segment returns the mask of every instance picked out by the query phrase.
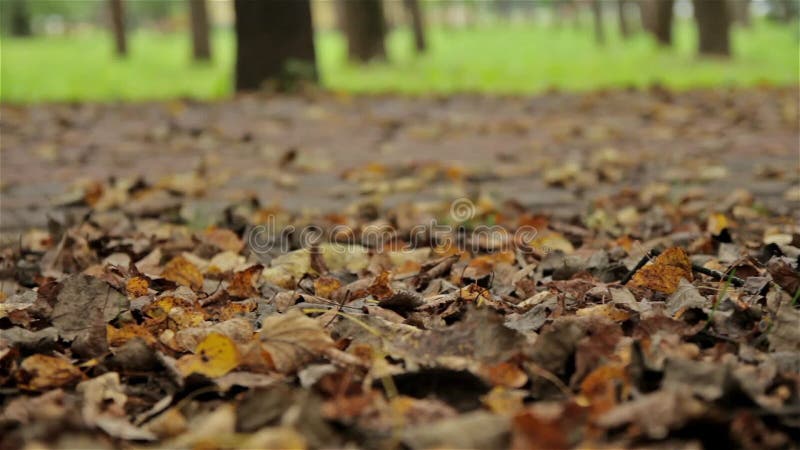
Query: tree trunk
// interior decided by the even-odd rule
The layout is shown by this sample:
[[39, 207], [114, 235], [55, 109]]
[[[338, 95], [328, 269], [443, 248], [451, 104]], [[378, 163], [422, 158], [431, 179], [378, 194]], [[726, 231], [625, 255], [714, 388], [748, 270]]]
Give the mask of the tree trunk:
[[234, 0], [234, 7], [236, 22], [235, 30], [237, 46], [236, 55], [236, 91], [259, 90], [266, 81], [275, 83], [274, 88], [282, 91], [293, 90], [299, 82], [307, 81], [316, 82], [317, 78], [310, 0]]
[[731, 19], [740, 26], [747, 28], [751, 26], [750, 13], [750, 0], [729, 0], [729, 4], [728, 7], [731, 14]]
[[8, 8], [8, 12], [10, 19], [9, 27], [11, 36], [18, 37], [28, 37], [32, 36], [31, 16], [26, 0], [8, 0], [6, 4]]
[[730, 19], [726, 0], [694, 0], [693, 2], [695, 17], [697, 25], [699, 42], [698, 49], [699, 53], [707, 55], [730, 56], [730, 40], [729, 35]]
[[123, 57], [127, 56], [127, 44], [125, 24], [123, 4], [122, 0], [109, 0], [110, 13], [112, 29], [114, 35], [115, 45], [115, 49], [117, 56]]
[[340, 0], [344, 2], [345, 24], [345, 32], [348, 43], [348, 56], [352, 61], [365, 62], [375, 59], [386, 59], [384, 41], [386, 30], [383, 8], [381, 0]]
[[605, 34], [603, 20], [602, 4], [602, 0], [592, 0], [591, 5], [593, 16], [594, 29], [595, 39], [596, 43], [601, 45], [605, 43]]
[[211, 49], [210, 42], [209, 23], [207, 9], [206, 0], [188, 0], [190, 11], [192, 40], [193, 52], [193, 58], [198, 61], [207, 61], [211, 59]]
[[797, 18], [800, 13], [800, 4], [798, 4], [797, 0], [775, 0], [773, 3], [778, 11], [778, 19], [783, 22], [788, 23]]
[[643, 22], [645, 26], [656, 38], [658, 43], [663, 46], [670, 46], [672, 43], [672, 28], [674, 0], [648, 0], [642, 7]]
[[404, 0], [405, 5], [411, 20], [414, 34], [415, 46], [418, 53], [424, 52], [426, 48], [426, 44], [424, 26], [424, 21], [420, 5], [419, 0]]
[[630, 34], [629, 26], [626, 14], [627, 0], [617, 0], [617, 8], [619, 27], [620, 35], [624, 38], [628, 38]]

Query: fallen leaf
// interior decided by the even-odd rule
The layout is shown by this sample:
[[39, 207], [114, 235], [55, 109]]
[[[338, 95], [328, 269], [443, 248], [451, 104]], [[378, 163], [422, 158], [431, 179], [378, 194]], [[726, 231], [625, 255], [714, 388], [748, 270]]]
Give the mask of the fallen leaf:
[[333, 346], [333, 341], [329, 335], [316, 320], [309, 318], [295, 308], [282, 315], [272, 315], [263, 320], [260, 335], [262, 347], [268, 354], [277, 371], [284, 373], [294, 371], [306, 362], [318, 356], [324, 351]]
[[76, 367], [68, 361], [62, 358], [49, 356], [40, 354], [36, 354], [27, 358], [21, 363], [19, 371], [17, 373], [17, 381], [22, 389], [41, 391], [74, 384], [83, 378], [83, 373]]
[[245, 298], [253, 297], [258, 295], [258, 291], [256, 288], [256, 284], [260, 277], [263, 267], [262, 265], [256, 264], [244, 270], [234, 273], [231, 283], [227, 288], [227, 292], [234, 297]]
[[682, 278], [688, 281], [693, 280], [691, 263], [686, 253], [682, 248], [676, 247], [672, 247], [662, 253], [652, 261], [635, 273], [629, 285], [635, 287], [642, 287], [661, 292], [671, 294], [675, 292]]
[[161, 275], [165, 279], [169, 280], [181, 285], [186, 286], [196, 291], [201, 289], [203, 284], [203, 276], [198, 268], [183, 256], [177, 256], [167, 263]]
[[128, 294], [129, 298], [134, 298], [146, 295], [149, 293], [149, 286], [150, 284], [148, 279], [144, 277], [140, 276], [136, 276], [129, 279], [126, 283], [126, 291]]
[[181, 374], [185, 377], [193, 373], [198, 373], [213, 378], [221, 377], [237, 367], [240, 359], [238, 350], [235, 343], [227, 336], [217, 333], [211, 333], [202, 340], [194, 350], [194, 354], [184, 356], [177, 361], [177, 367]]

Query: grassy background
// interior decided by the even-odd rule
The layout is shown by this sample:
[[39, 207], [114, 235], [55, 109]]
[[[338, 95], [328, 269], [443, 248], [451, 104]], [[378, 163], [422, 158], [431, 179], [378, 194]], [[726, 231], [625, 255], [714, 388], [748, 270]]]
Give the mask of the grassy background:
[[[798, 83], [798, 37], [795, 28], [760, 21], [748, 30], [736, 28], [733, 37], [734, 58], [729, 61], [701, 59], [695, 55], [695, 30], [690, 22], [676, 24], [674, 48], [661, 50], [648, 36], [641, 34], [623, 42], [613, 31], [606, 46], [594, 45], [591, 28], [556, 28], [531, 25], [493, 26], [469, 29], [433, 29], [429, 31], [430, 51], [422, 56], [414, 55], [410, 33], [403, 29], [393, 31], [388, 40], [390, 62], [356, 66], [346, 62], [346, 43], [341, 35], [331, 32], [319, 33], [317, 37], [318, 59], [324, 86], [334, 90], [357, 92], [445, 93], [471, 91], [498, 93], [534, 93], [553, 87], [569, 90], [581, 90], [630, 85], [642, 86], [657, 81], [674, 88], [706, 86]], [[98, 31], [66, 38], [0, 39], [0, 100], [13, 103], [73, 100], [139, 100], [190, 97], [201, 99], [223, 98], [231, 93], [234, 47], [232, 30], [216, 30], [213, 37], [214, 61], [208, 64], [191, 63], [188, 33], [166, 34], [141, 30], [130, 35], [130, 59], [120, 60], [113, 57], [111, 36]]]

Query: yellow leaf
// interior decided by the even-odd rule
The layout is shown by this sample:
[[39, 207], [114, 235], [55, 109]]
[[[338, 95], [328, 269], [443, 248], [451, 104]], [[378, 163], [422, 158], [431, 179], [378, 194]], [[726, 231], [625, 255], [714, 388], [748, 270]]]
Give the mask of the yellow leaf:
[[566, 254], [570, 254], [574, 252], [574, 248], [570, 241], [560, 234], [555, 232], [546, 232], [543, 234], [536, 237], [528, 244], [537, 251], [544, 253], [548, 253], [552, 251], [559, 250], [563, 251]]
[[188, 376], [193, 373], [198, 373], [211, 378], [219, 377], [228, 373], [239, 365], [240, 358], [238, 350], [234, 342], [227, 336], [217, 333], [209, 333], [197, 346], [193, 355], [187, 355], [181, 358], [177, 362], [177, 367], [183, 376]]
[[183, 256], [177, 256], [167, 263], [162, 274], [163, 278], [188, 287], [194, 290], [198, 290], [202, 288], [203, 282], [203, 276], [198, 268]]
[[717, 236], [725, 229], [731, 227], [731, 223], [730, 223], [725, 215], [721, 213], [714, 213], [709, 216], [706, 227], [707, 231], [711, 233], [712, 235]]
[[635, 287], [644, 287], [653, 290], [669, 294], [673, 293], [677, 289], [680, 279], [683, 278], [689, 281], [693, 280], [691, 263], [687, 254], [682, 248], [676, 247], [672, 247], [665, 251], [650, 263], [639, 270], [633, 277], [629, 285]]
[[141, 297], [148, 294], [149, 290], [149, 283], [148, 279], [140, 276], [136, 276], [128, 280], [126, 284], [126, 291], [131, 298]]

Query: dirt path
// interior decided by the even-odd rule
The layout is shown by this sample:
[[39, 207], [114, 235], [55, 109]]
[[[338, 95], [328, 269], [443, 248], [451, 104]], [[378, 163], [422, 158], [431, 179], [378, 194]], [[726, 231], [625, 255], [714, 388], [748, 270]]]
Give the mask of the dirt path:
[[388, 204], [486, 194], [498, 199], [511, 198], [542, 212], [581, 212], [590, 200], [629, 187], [638, 188], [657, 181], [687, 189], [702, 187], [709, 195], [723, 197], [736, 188], [746, 189], [765, 205], [785, 214], [798, 208], [784, 196], [798, 175], [797, 89], [762, 89], [757, 90], [668, 92], [615, 92], [580, 95], [554, 93], [534, 98], [491, 98], [463, 96], [436, 99], [321, 97], [282, 97], [246, 98], [216, 103], [180, 102], [126, 105], [58, 105], [0, 108], [2, 203], [0, 227], [4, 232], [45, 224], [47, 213], [59, 217], [59, 210], [53, 208], [78, 180], [141, 176], [152, 183], [160, 181], [198, 192], [190, 206], [197, 217], [213, 217], [225, 204], [254, 195], [264, 204], [279, 204], [292, 210], [319, 209], [335, 211], [368, 198]]

